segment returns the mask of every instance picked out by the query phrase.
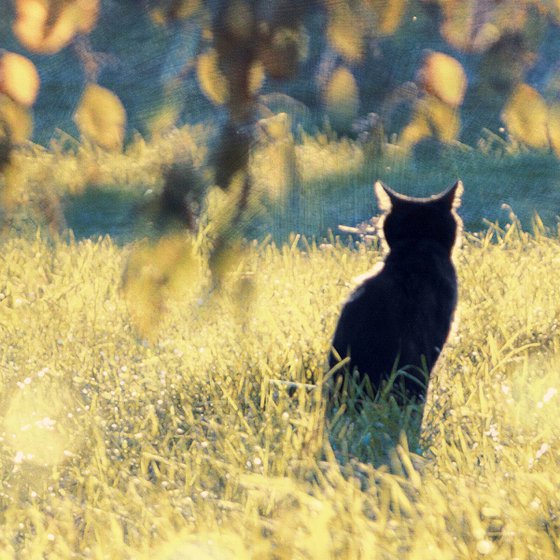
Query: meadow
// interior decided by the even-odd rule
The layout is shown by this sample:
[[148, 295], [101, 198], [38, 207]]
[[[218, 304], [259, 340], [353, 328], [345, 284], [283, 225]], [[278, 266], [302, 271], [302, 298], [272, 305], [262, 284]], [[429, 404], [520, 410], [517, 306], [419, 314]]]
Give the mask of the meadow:
[[[557, 230], [560, 204], [560, 161], [546, 150], [527, 150], [524, 146], [486, 131], [475, 148], [456, 142], [446, 145], [428, 142], [414, 153], [408, 154], [396, 143], [387, 143], [382, 153], [371, 153], [369, 144], [338, 136], [327, 128], [311, 135], [302, 131], [256, 150], [252, 157], [251, 168], [258, 200], [250, 223], [242, 233], [247, 237], [262, 239], [269, 235], [279, 244], [286, 242], [293, 231], [318, 240], [337, 232], [340, 224], [353, 226], [368, 220], [377, 212], [373, 194], [373, 182], [379, 179], [399, 191], [414, 196], [427, 196], [443, 190], [461, 178], [465, 186], [461, 216], [468, 231], [484, 231], [490, 222], [505, 226], [512, 211], [519, 219], [524, 229], [530, 230], [536, 213], [548, 229]], [[163, 185], [162, 172], [175, 161], [187, 161], [204, 173], [210, 146], [216, 133], [210, 125], [187, 125], [156, 135], [149, 141], [139, 134], [135, 135], [122, 153], [105, 152], [83, 142], [59, 129], [47, 147], [30, 142], [15, 154], [14, 159], [17, 168], [16, 219], [11, 227], [21, 232], [46, 223], [38, 209], [47, 197], [61, 206], [66, 222], [77, 238], [94, 238], [108, 233], [119, 245], [155, 232], [150, 226], [154, 216], [149, 210]], [[278, 202], [287, 180], [280, 164], [284, 159], [282, 142], [293, 142], [301, 199], [299, 213], [287, 212]]]
[[[205, 156], [195, 150], [203, 130], [184, 128], [148, 143], [139, 138], [122, 154], [106, 154], [66, 138], [46, 149], [31, 145], [14, 155], [21, 174], [19, 205], [0, 243], [0, 380], [1, 558], [312, 559], [412, 559], [439, 558], [553, 559], [560, 555], [560, 496], [558, 404], [560, 353], [558, 280], [560, 237], [550, 221], [530, 220], [534, 205], [554, 216], [556, 193], [523, 198], [523, 191], [500, 189], [500, 170], [525, 169], [532, 158], [541, 174], [554, 178], [555, 159], [513, 151], [499, 157], [479, 150], [464, 156], [460, 146], [452, 157], [456, 170], [494, 179], [489, 187], [465, 178], [464, 220], [468, 226], [456, 258], [461, 290], [457, 325], [434, 373], [422, 425], [418, 405], [410, 404], [401, 412], [392, 401], [380, 397], [358, 413], [352, 407], [353, 394], [341, 408], [326, 414], [321, 388], [330, 340], [340, 308], [356, 277], [383, 258], [378, 242], [333, 233], [313, 238], [286, 232], [356, 223], [375, 212], [370, 186], [377, 172], [394, 187], [417, 195], [444, 188], [452, 179], [391, 152], [370, 166], [359, 143], [318, 136], [296, 146], [307, 204], [294, 223], [265, 198], [254, 228], [255, 235], [225, 274], [220, 290], [211, 290], [204, 238], [194, 239], [195, 256], [177, 283], [165, 286], [156, 310], [158, 325], [150, 337], [141, 337], [132, 320], [142, 301], [124, 297], [122, 274], [150, 222], [129, 211], [161, 188], [161, 165], [177, 157], [177, 146], [189, 150], [195, 163]], [[84, 229], [61, 235], [44, 227], [43, 185], [47, 184], [72, 225], [72, 211]], [[499, 223], [480, 225], [485, 197], [516, 197], [526, 216], [523, 224], [510, 209]], [[270, 178], [267, 160], [254, 156], [254, 176]], [[321, 214], [322, 205], [339, 213]]]

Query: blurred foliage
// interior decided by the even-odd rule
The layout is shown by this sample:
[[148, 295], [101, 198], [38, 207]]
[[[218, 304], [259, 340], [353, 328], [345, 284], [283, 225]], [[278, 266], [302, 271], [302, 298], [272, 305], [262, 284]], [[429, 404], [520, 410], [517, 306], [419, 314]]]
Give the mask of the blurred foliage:
[[[289, 203], [292, 208], [297, 205], [296, 198], [301, 195], [300, 174], [296, 150], [296, 144], [292, 132], [292, 123], [289, 115], [283, 112], [267, 118], [260, 119], [257, 123], [257, 129], [259, 149], [253, 152], [251, 165], [254, 170], [260, 169], [263, 162], [267, 170], [265, 175], [253, 171], [256, 190], [261, 192], [264, 198], [274, 202], [282, 208]], [[269, 165], [271, 161], [275, 165]]]
[[385, 0], [361, 0], [353, 1], [325, 0], [324, 4], [327, 10], [329, 20], [327, 30], [327, 35], [330, 45], [349, 62], [357, 62], [363, 59], [368, 39], [379, 38], [392, 35], [399, 27], [408, 3], [407, 0], [398, 0], [389, 2]]
[[396, 32], [400, 25], [408, 4], [408, 0], [395, 0], [389, 2], [385, 0], [365, 0], [365, 6], [371, 8], [375, 17], [374, 34], [384, 36], [391, 35]]
[[125, 267], [122, 284], [123, 294], [133, 322], [139, 334], [149, 340], [156, 331], [165, 310], [166, 302], [178, 299], [180, 295], [184, 296], [185, 289], [194, 284], [200, 275], [200, 264], [197, 259], [197, 252], [192, 240], [182, 235], [172, 235], [161, 238], [157, 243], [141, 242], [133, 249]]
[[[558, 21], [559, 4], [551, 0], [496, 1], [492, 0], [402, 0], [390, 2], [383, 0], [316, 0], [306, 3], [284, 0], [266, 2], [245, 0], [204, 2], [197, 0], [146, 0], [153, 22], [166, 26], [172, 32], [185, 22], [200, 30], [202, 39], [178, 76], [183, 77], [195, 67], [201, 91], [215, 104], [225, 106], [237, 126], [244, 121], [253, 122], [254, 104], [263, 85], [270, 87], [275, 81], [297, 79], [301, 62], [314, 73], [319, 86], [315, 94], [320, 104], [330, 83], [332, 90], [344, 74], [349, 88], [345, 106], [338, 111], [349, 115], [369, 105], [363, 77], [365, 65], [376, 66], [375, 60], [383, 57], [388, 65], [399, 62], [390, 60], [392, 53], [397, 53], [403, 35], [412, 32], [410, 22], [422, 19], [424, 27], [437, 26], [448, 48], [444, 49], [441, 39], [434, 57], [425, 59], [417, 69], [420, 85], [450, 106], [459, 108], [466, 93], [471, 107], [497, 104], [496, 115], [500, 113], [508, 98], [536, 64], [548, 29]], [[16, 0], [13, 30], [23, 47], [33, 52], [54, 53], [70, 44], [80, 53], [87, 79], [96, 83], [98, 73], [87, 66], [96, 64], [97, 52], [83, 56], [83, 38], [93, 30], [103, 8], [98, 0]], [[163, 130], [179, 118], [187, 100], [177, 103], [177, 90], [175, 86], [163, 94], [172, 102], [152, 129]], [[351, 119], [338, 119], [328, 104], [323, 103], [334, 127], [346, 132], [351, 131]], [[402, 84], [385, 83], [382, 78], [380, 88], [385, 87], [377, 112], [381, 115], [383, 105]], [[310, 36], [316, 34], [321, 18], [324, 22], [324, 37]], [[327, 65], [317, 64], [317, 51], [323, 49], [321, 61]], [[315, 69], [310, 66], [310, 51], [315, 58]], [[346, 71], [352, 75], [355, 85], [351, 84]], [[460, 62], [467, 70], [454, 68]], [[438, 136], [456, 138], [455, 133]], [[407, 123], [399, 123], [401, 133]]]
[[[218, 59], [218, 53], [213, 49], [211, 49], [200, 55], [197, 60], [197, 76], [203, 92], [212, 102], [218, 105], [223, 105], [227, 103], [229, 94], [227, 80], [219, 68]], [[263, 66], [258, 63], [251, 67], [249, 71], [249, 88], [252, 93], [256, 94], [260, 88], [264, 80]]]
[[[174, 69], [151, 90], [161, 89], [161, 101], [154, 101], [145, 126], [154, 139], [167, 137], [197, 98], [190, 96], [194, 88], [211, 103], [213, 133], [206, 136], [197, 162], [189, 148], [172, 150], [152, 173], [157, 176], [156, 195], [147, 198], [138, 214], [155, 225], [161, 245], [139, 250], [131, 261], [138, 270], [157, 262], [157, 250], [168, 251], [179, 231], [187, 238], [200, 238], [215, 287], [243, 260], [243, 240], [254, 217], [272, 205], [276, 212], [301, 216], [303, 165], [317, 166], [298, 156], [297, 143], [303, 141], [302, 120], [287, 110], [300, 105], [286, 94], [275, 109], [274, 90], [303, 81], [311, 103], [302, 111], [319, 121], [330, 141], [339, 133], [357, 136], [360, 147], [338, 171], [355, 166], [357, 161], [414, 158], [426, 147], [436, 154], [465, 141], [465, 129], [473, 126], [473, 108], [487, 107], [481, 118], [494, 114], [495, 142], [560, 154], [559, 72], [553, 68], [535, 85], [528, 75], [538, 66], [548, 31], [558, 23], [560, 5], [552, 0], [394, 0], [317, 0], [302, 2], [295, 0], [145, 0], [152, 32], [178, 36], [188, 48], [173, 61]], [[32, 54], [53, 54], [69, 47], [83, 69], [84, 87], [73, 116], [82, 144], [66, 137], [66, 142], [81, 153], [72, 182], [77, 192], [83, 185], [98, 184], [106, 173], [102, 163], [109, 153], [126, 155], [127, 128], [131, 128], [125, 104], [104, 81], [104, 69], [126, 67], [128, 62], [95, 50], [99, 42], [90, 37], [106, 11], [114, 9], [98, 0], [14, 0], [11, 27], [18, 44]], [[0, 166], [5, 223], [18, 206], [32, 199], [53, 233], [64, 226], [59, 196], [51, 187], [41, 188], [47, 177], [38, 178], [28, 194], [15, 153], [31, 139], [33, 106], [40, 90], [39, 73], [28, 57], [4, 51], [0, 57]], [[412, 58], [407, 77], [392, 57], [412, 42], [414, 26], [440, 31], [418, 60]], [[165, 304], [152, 294], [178, 271], [165, 269], [144, 277], [147, 288], [141, 290], [154, 321]], [[222, 190], [227, 209], [212, 215], [211, 206], [221, 197], [215, 189]], [[266, 167], [265, 160], [272, 160], [266, 182], [253, 169]], [[487, 149], [480, 126], [471, 141]], [[130, 149], [145, 154], [145, 143], [129, 140]], [[125, 291], [135, 275], [124, 274]]]
[[51, 54], [57, 52], [71, 42], [77, 34], [88, 33], [95, 27], [100, 8], [100, 0], [16, 0], [16, 18], [13, 24], [14, 33], [22, 45], [30, 51], [45, 54]]
[[38, 93], [40, 82], [39, 76], [34, 64], [27, 58], [19, 54], [8, 52], [4, 52], [0, 57], [0, 93], [6, 95], [16, 102], [26, 107], [31, 107], [34, 103]]
[[556, 155], [556, 156], [560, 158], [560, 102], [557, 101], [549, 106], [547, 123], [548, 125], [548, 133], [551, 147]]
[[197, 60], [197, 76], [203, 92], [211, 101], [217, 104], [221, 104], [225, 103], [228, 94], [227, 89], [227, 84], [218, 67], [217, 53], [213, 48], [208, 51], [200, 55]]
[[85, 88], [74, 115], [74, 119], [82, 135], [87, 139], [107, 150], [122, 150], [124, 138], [126, 121], [126, 112], [121, 102], [115, 94], [99, 85], [90, 83]]
[[441, 7], [443, 18], [441, 32], [444, 38], [455, 48], [471, 52], [484, 52], [502, 36], [523, 29], [526, 24], [528, 3], [509, 0], [498, 2], [491, 0], [441, 0], [437, 2]]
[[443, 102], [453, 108], [459, 107], [463, 103], [467, 85], [467, 79], [464, 69], [458, 61], [450, 56], [439, 52], [427, 53], [422, 67], [419, 72], [419, 82], [424, 91], [437, 97]]
[[330, 119], [334, 126], [347, 127], [356, 117], [358, 113], [359, 103], [359, 91], [355, 80], [352, 74], [347, 67], [339, 66], [332, 74], [327, 84], [323, 95], [325, 108]]
[[[327, 30], [327, 35], [330, 45], [339, 53], [349, 61], [357, 61], [361, 59], [363, 51], [364, 21], [352, 8], [351, 3], [333, 1], [327, 3], [329, 14], [329, 24]], [[352, 32], [348, 33], [351, 28]]]
[[459, 108], [463, 101], [467, 84], [465, 72], [460, 63], [448, 55], [438, 52], [428, 52], [424, 58], [424, 62], [417, 75], [417, 80], [421, 94], [416, 101], [413, 109], [411, 121], [402, 131], [400, 140], [404, 150], [409, 150], [424, 139], [433, 137], [443, 143], [447, 144], [458, 139], [460, 128]]
[[546, 102], [536, 90], [526, 84], [520, 84], [514, 91], [503, 110], [502, 119], [506, 125], [511, 136], [517, 140], [527, 144], [530, 148], [541, 149], [548, 147], [549, 142], [548, 137], [548, 121], [549, 117]]
[[[31, 138], [33, 124], [32, 116], [26, 102], [32, 101], [36, 94], [35, 87], [38, 83], [38, 78], [31, 62], [27, 61], [21, 64], [22, 58], [7, 52], [0, 60], [0, 207], [0, 218], [3, 231], [9, 222], [14, 209], [18, 203], [24, 182], [20, 167], [15, 161], [13, 155], [15, 148]], [[22, 80], [19, 79], [18, 68], [22, 69]], [[37, 83], [33, 84], [33, 78], [37, 78]], [[16, 68], [11, 67], [14, 61]]]
[[[0, 173], [7, 170], [12, 161], [11, 154], [16, 145], [21, 144], [31, 137], [33, 125], [32, 117], [29, 109], [34, 103], [38, 93], [40, 81], [38, 73], [34, 65], [27, 57], [11, 52], [0, 52]], [[8, 186], [3, 190], [9, 190]]]
[[150, 7], [150, 14], [155, 23], [162, 25], [175, 21], [191, 17], [201, 8], [201, 0], [163, 0]]
[[457, 139], [460, 128], [459, 118], [456, 110], [434, 96], [426, 96], [416, 102], [414, 110], [414, 115], [411, 121], [404, 129], [401, 135], [401, 143], [404, 149], [407, 151], [426, 138], [434, 138], [442, 142], [447, 143]]
[[4, 133], [9, 140], [14, 145], [21, 144], [30, 138], [33, 126], [33, 122], [31, 114], [27, 108], [5, 95], [0, 94], [0, 120], [3, 124]]

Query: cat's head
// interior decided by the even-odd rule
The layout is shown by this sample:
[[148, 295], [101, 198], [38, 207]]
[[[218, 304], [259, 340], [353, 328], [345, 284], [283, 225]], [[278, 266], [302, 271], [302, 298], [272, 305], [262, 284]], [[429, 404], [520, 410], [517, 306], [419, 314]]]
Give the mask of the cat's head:
[[455, 211], [460, 205], [463, 186], [461, 181], [457, 181], [454, 186], [442, 193], [428, 198], [414, 198], [399, 194], [377, 180], [374, 187], [379, 207], [384, 213], [379, 224], [382, 229], [385, 241], [390, 248], [401, 242], [413, 243], [423, 240], [430, 240], [438, 243], [451, 252], [459, 237], [462, 229], [462, 220]]

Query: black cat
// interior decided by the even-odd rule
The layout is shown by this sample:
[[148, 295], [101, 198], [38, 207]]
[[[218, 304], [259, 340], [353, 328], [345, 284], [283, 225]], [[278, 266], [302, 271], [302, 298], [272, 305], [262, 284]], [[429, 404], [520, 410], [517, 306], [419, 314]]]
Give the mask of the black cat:
[[398, 371], [389, 390], [401, 403], [404, 396], [421, 401], [425, 400], [429, 375], [448, 336], [457, 302], [457, 279], [451, 256], [452, 250], [460, 235], [462, 222], [455, 210], [460, 204], [463, 187], [460, 181], [444, 193], [428, 198], [412, 198], [396, 193], [378, 181], [374, 186], [379, 208], [384, 211], [379, 224], [389, 251], [381, 268], [369, 273], [351, 295], [343, 307], [333, 340], [329, 361], [331, 369], [343, 358], [350, 357], [347, 365], [334, 376], [340, 382], [343, 372], [348, 373], [357, 368], [360, 381], [367, 375], [375, 392]]

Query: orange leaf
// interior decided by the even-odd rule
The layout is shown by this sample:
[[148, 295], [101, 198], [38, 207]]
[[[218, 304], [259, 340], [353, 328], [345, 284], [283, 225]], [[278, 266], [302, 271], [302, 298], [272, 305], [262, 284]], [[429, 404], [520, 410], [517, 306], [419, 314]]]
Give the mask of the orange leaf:
[[21, 55], [11, 52], [7, 52], [0, 57], [0, 92], [5, 94], [18, 103], [26, 107], [32, 106], [36, 99], [39, 89], [40, 80], [39, 75], [33, 63], [27, 58]]
[[13, 31], [20, 43], [30, 51], [45, 54], [52, 54], [67, 46], [78, 33], [89, 33], [96, 24], [99, 12], [99, 0], [73, 0], [62, 3], [51, 0], [16, 0], [16, 16], [13, 26]]
[[515, 139], [523, 143], [532, 148], [543, 149], [549, 146], [547, 121], [549, 115], [546, 103], [539, 93], [534, 89], [526, 84], [522, 83], [516, 88], [504, 107], [501, 117], [508, 130], [509, 134]]
[[82, 135], [91, 141], [108, 150], [121, 150], [123, 144], [126, 121], [126, 112], [119, 98], [111, 91], [96, 84], [90, 83], [86, 87], [74, 116], [74, 120]]
[[349, 125], [351, 121], [355, 118], [359, 107], [359, 94], [357, 85], [354, 76], [348, 68], [341, 66], [334, 71], [329, 81], [323, 94], [324, 103], [331, 122], [337, 126], [342, 126]]
[[423, 67], [421, 68], [419, 78], [420, 84], [426, 92], [434, 95], [448, 105], [452, 107], [457, 107], [461, 105], [463, 101], [467, 85], [466, 75], [461, 64], [457, 60], [450, 56], [439, 52], [432, 52], [425, 57]]
[[389, 1], [385, 0], [365, 0], [365, 3], [375, 12], [377, 23], [375, 30], [376, 35], [387, 36], [394, 34], [399, 26], [407, 6], [407, 0], [393, 0]]

